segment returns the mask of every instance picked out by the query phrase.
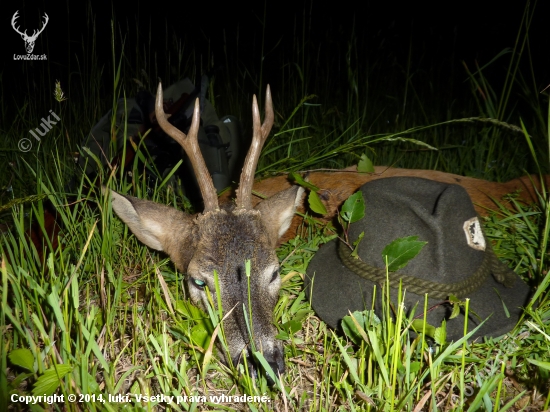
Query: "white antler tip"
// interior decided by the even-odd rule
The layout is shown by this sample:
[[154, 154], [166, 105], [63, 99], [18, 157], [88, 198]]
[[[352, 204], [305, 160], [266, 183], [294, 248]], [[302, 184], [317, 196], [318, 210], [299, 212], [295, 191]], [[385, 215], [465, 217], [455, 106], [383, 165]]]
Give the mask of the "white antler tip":
[[255, 119], [257, 118], [259, 122], [259, 109], [257, 99], [255, 93], [253, 96], [252, 110], [253, 112], [253, 120], [257, 120]]

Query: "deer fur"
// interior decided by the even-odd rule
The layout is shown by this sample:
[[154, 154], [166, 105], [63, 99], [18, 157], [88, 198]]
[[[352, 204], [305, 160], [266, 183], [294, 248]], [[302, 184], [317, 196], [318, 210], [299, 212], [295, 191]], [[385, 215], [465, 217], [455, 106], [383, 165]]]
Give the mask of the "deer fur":
[[[471, 198], [477, 212], [482, 216], [486, 216], [493, 211], [498, 211], [500, 205], [513, 212], [515, 204], [503, 198], [509, 194], [516, 194], [516, 202], [525, 205], [540, 202], [539, 196], [542, 192], [541, 180], [539, 176], [529, 175], [514, 179], [504, 183], [494, 182], [432, 170], [409, 169], [395, 168], [384, 166], [376, 166], [374, 173], [358, 173], [356, 165], [342, 170], [316, 171], [308, 172], [308, 181], [320, 189], [318, 193], [320, 198], [327, 210], [327, 214], [321, 217], [315, 216], [318, 220], [325, 223], [334, 219], [344, 201], [364, 184], [373, 180], [399, 176], [406, 176], [419, 177], [451, 184], [457, 184], [465, 188]], [[256, 181], [253, 187], [253, 191], [263, 196], [269, 196], [293, 186], [286, 174]], [[303, 222], [303, 218], [296, 214], [288, 230], [280, 239], [281, 244], [293, 238], [299, 233], [299, 228]], [[226, 191], [220, 195], [220, 202], [227, 202], [234, 195], [232, 191]], [[546, 174], [543, 178], [546, 191], [550, 186], [550, 176]], [[298, 212], [305, 213], [308, 209], [303, 201], [297, 208]], [[261, 197], [256, 197], [251, 200], [253, 205], [261, 201]]]
[[[188, 290], [192, 301], [203, 308], [207, 306], [207, 287], [212, 294], [216, 292], [214, 271], [218, 276], [222, 307], [225, 313], [232, 310], [231, 314], [224, 322], [224, 329], [231, 360], [220, 351], [225, 361], [237, 364], [246, 356], [248, 365], [253, 368], [255, 364], [251, 349], [260, 350], [275, 373], [283, 373], [285, 368], [282, 341], [275, 339], [276, 329], [273, 323], [273, 314], [280, 288], [279, 264], [275, 249], [280, 238], [288, 229], [304, 191], [300, 186], [290, 186], [252, 207], [251, 193], [254, 174], [260, 151], [273, 123], [273, 112], [269, 87], [266, 94], [266, 120], [260, 124], [258, 107], [254, 96], [253, 105], [254, 134], [252, 144], [244, 165], [235, 206], [220, 208], [213, 184], [199, 149], [197, 139], [199, 120], [199, 106], [197, 101], [189, 134], [184, 134], [168, 123], [162, 108], [162, 88], [159, 84], [156, 106], [156, 117], [163, 130], [180, 143], [192, 161], [205, 205], [205, 212], [192, 216], [167, 206], [110, 191], [113, 210], [125, 222], [140, 241], [154, 249], [166, 252], [179, 270], [187, 275]], [[250, 341], [244, 311], [252, 316], [250, 328], [253, 332], [253, 342]], [[250, 279], [246, 276], [245, 261], [250, 261]], [[252, 305], [249, 309], [249, 287]]]
[[[248, 309], [248, 284], [245, 272], [245, 260], [251, 260], [250, 290], [252, 309], [252, 322], [256, 349], [261, 350], [274, 371], [284, 372], [283, 350], [281, 341], [275, 339], [276, 331], [272, 319], [280, 288], [279, 265], [275, 250], [280, 237], [289, 228], [297, 205], [303, 194], [303, 189], [295, 185], [261, 202], [253, 210], [223, 209], [193, 216], [161, 204], [111, 192], [112, 206], [119, 217], [125, 222], [140, 241], [153, 249], [166, 252], [179, 270], [187, 274], [188, 288], [191, 300], [205, 309], [207, 305], [205, 286], [215, 295], [214, 270], [218, 275], [223, 312], [235, 308], [224, 324], [225, 334], [233, 364], [240, 363], [243, 349], [251, 348], [243, 312], [243, 304]], [[255, 364], [249, 355], [248, 364]]]

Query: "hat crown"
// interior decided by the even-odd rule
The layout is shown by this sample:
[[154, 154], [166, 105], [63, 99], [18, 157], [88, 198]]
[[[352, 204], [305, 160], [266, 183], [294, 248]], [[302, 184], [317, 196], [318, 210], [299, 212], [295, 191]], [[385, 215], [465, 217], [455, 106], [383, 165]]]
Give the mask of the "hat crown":
[[469, 233], [464, 224], [477, 216], [476, 212], [466, 191], [460, 186], [431, 181], [426, 179], [407, 177], [397, 177], [374, 181], [362, 187], [362, 191], [366, 206], [365, 217], [350, 226], [350, 239], [355, 240], [363, 231], [365, 235], [359, 246], [358, 254], [363, 262], [375, 267], [384, 268], [385, 264], [382, 255], [384, 248], [396, 239], [411, 236], [418, 236], [418, 240], [428, 242], [419, 254], [408, 262], [407, 266], [400, 271], [414, 277], [441, 283], [456, 283], [468, 278], [479, 268], [484, 259], [484, 251], [468, 244]]

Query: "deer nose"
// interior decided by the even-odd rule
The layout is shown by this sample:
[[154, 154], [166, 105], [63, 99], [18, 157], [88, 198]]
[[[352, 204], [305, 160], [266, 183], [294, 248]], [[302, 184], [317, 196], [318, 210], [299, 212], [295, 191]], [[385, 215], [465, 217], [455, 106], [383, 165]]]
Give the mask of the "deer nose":
[[276, 347], [272, 350], [272, 354], [271, 359], [267, 359], [269, 364], [273, 371], [275, 375], [276, 376], [284, 374], [285, 372], [284, 354], [283, 353], [282, 348]]
[[[282, 369], [280, 369], [278, 364], [274, 362], [268, 362], [277, 379], [278, 379], [279, 375], [283, 375], [284, 373], [284, 364], [282, 365]], [[273, 381], [271, 377], [267, 374], [266, 375], [266, 379], [269, 386], [273, 386], [275, 385], [275, 381]]]
[[[268, 352], [264, 352], [263, 355], [271, 369], [276, 379], [277, 379], [279, 375], [283, 375], [285, 371], [285, 366], [283, 353], [281, 348], [276, 346], [272, 350]], [[275, 383], [268, 373], [266, 373], [266, 378], [269, 385], [273, 386]]]

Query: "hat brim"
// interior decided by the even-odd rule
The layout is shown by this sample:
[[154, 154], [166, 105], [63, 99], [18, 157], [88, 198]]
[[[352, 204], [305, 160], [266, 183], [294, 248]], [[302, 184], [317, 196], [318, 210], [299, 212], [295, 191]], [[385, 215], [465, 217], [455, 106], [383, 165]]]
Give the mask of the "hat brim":
[[[333, 328], [340, 329], [342, 318], [354, 311], [373, 308], [373, 292], [375, 283], [357, 275], [345, 266], [338, 256], [337, 250], [340, 240], [336, 239], [320, 247], [308, 267], [305, 282], [306, 294], [311, 301], [312, 307], [320, 318]], [[512, 288], [508, 288], [495, 280], [493, 276], [488, 276], [484, 284], [478, 290], [461, 299], [469, 298], [468, 332], [487, 319], [485, 323], [470, 339], [483, 336], [496, 337], [506, 334], [514, 328], [522, 313], [522, 308], [527, 305], [531, 292], [529, 287], [518, 275]], [[427, 320], [432, 326], [439, 327], [443, 318], [447, 319], [447, 341], [456, 341], [464, 336], [464, 312], [454, 319], [448, 319], [452, 310], [449, 304], [443, 304], [428, 313]], [[415, 315], [423, 314], [425, 297], [405, 291], [405, 308], [409, 313], [417, 303]], [[443, 303], [440, 299], [428, 298], [428, 308]], [[375, 309], [380, 306], [381, 287], [377, 285]], [[397, 299], [397, 290], [390, 287], [390, 298], [395, 304]]]

